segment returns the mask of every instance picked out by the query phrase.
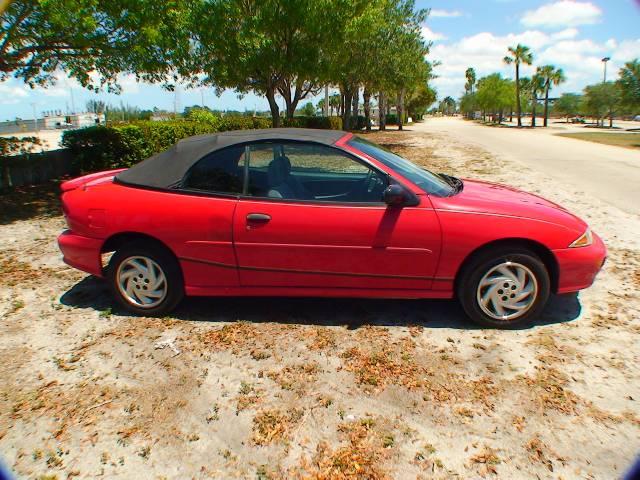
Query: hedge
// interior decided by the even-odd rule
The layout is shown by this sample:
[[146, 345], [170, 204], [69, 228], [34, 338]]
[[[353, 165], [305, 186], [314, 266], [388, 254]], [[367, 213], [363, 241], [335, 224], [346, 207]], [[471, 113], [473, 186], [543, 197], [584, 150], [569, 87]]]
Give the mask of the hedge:
[[[181, 139], [191, 136], [222, 131], [267, 128], [271, 128], [271, 119], [264, 117], [235, 117], [228, 116], [206, 121], [179, 120], [167, 121], [141, 121], [103, 126], [95, 126], [76, 130], [64, 131], [62, 145], [72, 151], [76, 167], [83, 172], [129, 167], [159, 152], [166, 150]], [[340, 130], [343, 124], [339, 117], [296, 117], [291, 120], [283, 120], [284, 126], [296, 127], [333, 129]]]
[[282, 119], [283, 127], [305, 128], [322, 129], [342, 130], [342, 118], [334, 116], [329, 117], [315, 116], [298, 116], [291, 119]]

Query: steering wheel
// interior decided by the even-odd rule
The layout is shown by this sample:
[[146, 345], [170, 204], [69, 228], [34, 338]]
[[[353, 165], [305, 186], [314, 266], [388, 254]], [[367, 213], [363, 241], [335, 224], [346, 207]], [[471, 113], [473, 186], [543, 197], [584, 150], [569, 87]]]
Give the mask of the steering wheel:
[[376, 199], [376, 201], [380, 199], [384, 190], [385, 186], [384, 182], [380, 176], [373, 170], [369, 170], [365, 178], [359, 184], [358, 188], [354, 189], [355, 197], [367, 200], [364, 201], [372, 201], [372, 199]]

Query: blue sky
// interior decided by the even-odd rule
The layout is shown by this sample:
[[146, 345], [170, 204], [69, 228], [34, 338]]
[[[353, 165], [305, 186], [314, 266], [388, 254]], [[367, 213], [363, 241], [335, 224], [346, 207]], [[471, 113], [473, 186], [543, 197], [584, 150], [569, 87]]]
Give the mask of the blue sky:
[[[553, 64], [563, 68], [567, 77], [567, 82], [555, 90], [554, 94], [570, 91], [580, 92], [583, 86], [602, 80], [602, 57], [609, 55], [612, 59], [608, 66], [609, 78], [615, 78], [620, 67], [624, 62], [640, 56], [640, 0], [561, 0], [555, 1], [483, 0], [417, 0], [418, 8], [431, 8], [431, 14], [423, 29], [423, 35], [434, 43], [429, 58], [441, 62], [435, 71], [438, 76], [433, 82], [440, 98], [450, 95], [456, 98], [462, 94], [464, 82], [464, 72], [468, 66], [475, 67], [478, 77], [497, 71], [512, 77], [512, 69], [502, 63], [507, 47], [519, 42], [530, 46], [535, 54], [534, 65]], [[132, 76], [122, 76], [121, 84], [123, 92], [120, 96], [103, 93], [97, 95], [82, 88], [74, 81], [61, 77], [57, 85], [46, 89], [40, 88], [33, 90], [19, 81], [11, 79], [0, 84], [0, 120], [32, 117], [34, 103], [38, 114], [45, 110], [65, 110], [72, 106], [71, 94], [77, 111], [81, 110], [88, 99], [97, 98], [113, 104], [125, 103], [143, 108], [158, 108], [172, 110], [175, 96], [156, 85], [138, 84]], [[233, 92], [228, 91], [217, 97], [213, 89], [195, 90], [183, 89], [180, 94], [180, 107], [203, 103], [212, 108], [246, 110], [267, 110], [268, 104], [263, 97], [250, 94], [241, 99]], [[533, 70], [525, 68], [525, 74], [530, 74]]]

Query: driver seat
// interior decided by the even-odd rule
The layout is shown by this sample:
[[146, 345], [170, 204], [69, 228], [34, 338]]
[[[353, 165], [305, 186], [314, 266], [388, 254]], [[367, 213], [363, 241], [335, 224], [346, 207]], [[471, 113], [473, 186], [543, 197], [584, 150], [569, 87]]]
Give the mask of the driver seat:
[[295, 176], [291, 175], [291, 163], [287, 156], [281, 155], [269, 163], [267, 174], [269, 184], [269, 188], [267, 196], [270, 198], [295, 199], [314, 199], [313, 195], [309, 192]]

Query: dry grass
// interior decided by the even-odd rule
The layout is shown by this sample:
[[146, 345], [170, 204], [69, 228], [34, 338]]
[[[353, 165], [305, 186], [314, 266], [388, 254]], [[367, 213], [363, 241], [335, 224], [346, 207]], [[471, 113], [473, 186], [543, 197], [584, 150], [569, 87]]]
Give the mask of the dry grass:
[[294, 426], [303, 418], [303, 410], [295, 409], [284, 411], [277, 409], [259, 410], [254, 418], [253, 423], [253, 427], [252, 442], [256, 445], [266, 445], [273, 442], [286, 441], [289, 434]]
[[5, 257], [0, 259], [0, 285], [4, 285], [10, 287], [19, 286], [29, 286], [34, 284], [38, 284], [42, 277], [55, 275], [55, 273], [52, 269], [45, 267], [35, 267], [28, 263], [19, 261], [14, 258]]
[[308, 362], [310, 363], [295, 365], [288, 365], [279, 370], [272, 370], [267, 373], [267, 377], [275, 382], [284, 390], [294, 391], [301, 396], [315, 380], [320, 369], [318, 364], [314, 362]]
[[377, 419], [368, 418], [354, 422], [344, 423], [338, 426], [338, 430], [343, 438], [343, 445], [333, 448], [325, 441], [319, 442], [312, 460], [304, 459], [299, 466], [288, 471], [289, 478], [316, 480], [359, 480], [363, 479], [380, 480], [391, 478], [383, 464], [392, 452], [394, 439], [388, 431], [378, 425]]

